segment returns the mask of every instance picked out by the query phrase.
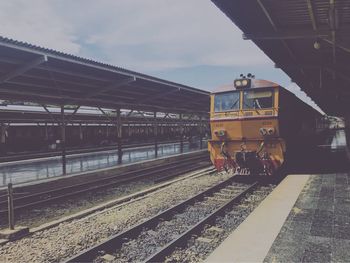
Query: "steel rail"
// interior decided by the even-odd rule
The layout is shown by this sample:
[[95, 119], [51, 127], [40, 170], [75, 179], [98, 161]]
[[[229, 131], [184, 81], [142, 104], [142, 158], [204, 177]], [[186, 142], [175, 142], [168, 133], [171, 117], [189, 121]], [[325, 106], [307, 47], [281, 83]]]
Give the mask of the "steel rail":
[[[178, 163], [182, 164], [187, 162], [188, 161], [194, 161], [197, 159], [201, 159], [205, 157], [200, 155], [199, 156], [195, 156], [184, 159], [178, 160], [171, 163], [165, 164], [160, 164], [150, 167], [143, 168], [132, 171], [126, 172], [122, 174], [112, 175], [105, 176], [105, 177], [87, 181], [82, 183], [78, 183], [73, 185], [48, 190], [37, 193], [29, 193], [24, 196], [19, 196], [13, 200], [19, 202], [21, 200], [25, 200], [25, 198], [37, 196], [39, 195], [50, 194], [54, 193], [56, 191], [64, 190], [64, 189], [68, 191], [75, 187], [79, 186], [79, 187], [91, 185], [95, 185], [97, 183], [101, 183], [110, 181], [112, 179], [118, 179], [119, 177], [123, 177], [131, 175], [137, 172], [143, 172], [155, 170], [163, 167], [166, 165], [177, 165]], [[6, 190], [2, 190], [2, 194], [0, 194], [0, 207], [2, 203], [3, 200], [4, 202], [7, 197], [7, 195]], [[23, 187], [18, 187], [21, 188]]]
[[[94, 180], [89, 182], [83, 183], [43, 192], [20, 197], [14, 200], [15, 202], [15, 211], [21, 210], [52, 202], [69, 197], [106, 188], [134, 181], [136, 180], [154, 176], [158, 177], [155, 182], [158, 183], [164, 174], [169, 179], [178, 175], [209, 166], [209, 162], [201, 165], [197, 165], [196, 161], [204, 161], [207, 157], [197, 157], [185, 160], [184, 160], [171, 164], [165, 164], [148, 168], [125, 173], [124, 174], [112, 177], [108, 177], [100, 180]], [[0, 210], [0, 216], [8, 213], [7, 209]], [[7, 203], [6, 201], [0, 202], [0, 207], [6, 207]], [[160, 175], [159, 173], [164, 173]]]
[[225, 211], [232, 207], [234, 204], [239, 202], [245, 195], [253, 190], [257, 187], [258, 183], [257, 181], [249, 186], [243, 191], [234, 197], [212, 213], [206, 217], [194, 226], [174, 240], [168, 243], [159, 250], [145, 260], [144, 262], [164, 262], [165, 258], [168, 256], [177, 248], [183, 247], [187, 245], [187, 241], [189, 241], [193, 235], [198, 234], [208, 225], [215, 224], [215, 220], [221, 215], [225, 214]]
[[168, 209], [159, 213], [153, 217], [147, 220], [132, 227], [121, 233], [115, 235], [111, 237], [105, 241], [98, 244], [68, 259], [65, 263], [72, 262], [91, 262], [98, 256], [100, 251], [104, 251], [106, 253], [112, 253], [119, 249], [123, 244], [129, 240], [135, 238], [145, 229], [151, 229], [157, 226], [161, 221], [168, 220], [173, 217], [175, 213], [179, 213], [183, 211], [190, 205], [194, 204], [195, 202], [203, 200], [207, 196], [212, 195], [216, 192], [222, 189], [230, 184], [235, 181], [235, 175], [223, 181], [212, 187]]
[[[0, 164], [6, 162], [12, 162], [28, 160], [34, 159], [39, 159], [53, 157], [61, 157], [61, 151], [56, 151], [48, 152], [39, 151], [31, 153], [27, 152], [17, 153], [6, 156], [0, 156]], [[108, 146], [100, 147], [87, 147], [80, 149], [75, 149], [72, 147], [71, 149], [67, 150], [67, 154], [71, 155], [87, 153], [96, 154], [100, 152], [111, 151], [116, 150], [116, 144]], [[132, 148], [142, 147], [149, 146], [153, 146], [155, 142], [147, 142], [143, 143], [135, 143], [125, 144], [122, 148], [126, 150]], [[171, 143], [176, 144], [180, 143], [180, 140], [165, 140], [159, 142], [158, 146], [164, 145], [171, 144]]]

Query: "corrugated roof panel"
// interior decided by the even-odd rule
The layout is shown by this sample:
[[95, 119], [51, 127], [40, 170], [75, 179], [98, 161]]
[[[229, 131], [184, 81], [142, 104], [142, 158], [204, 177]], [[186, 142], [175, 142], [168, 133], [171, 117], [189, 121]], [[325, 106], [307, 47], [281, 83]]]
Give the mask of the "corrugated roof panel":
[[[183, 112], [188, 111], [205, 113], [209, 111], [209, 92], [125, 69], [53, 50], [6, 38], [0, 36], [0, 99], [13, 99], [31, 101], [41, 103], [68, 104], [74, 104], [115, 108], [119, 107], [155, 111]], [[200, 102], [190, 103], [191, 99]]]
[[[336, 0], [333, 8], [328, 0], [295, 0], [291, 1], [271, 0], [258, 0], [254, 1], [240, 0], [212, 0], [227, 16], [275, 62], [277, 66], [283, 70], [309, 95], [329, 114], [338, 114], [342, 115], [349, 111], [348, 106], [350, 102], [350, 93], [348, 89], [350, 82], [350, 1], [344, 0]], [[331, 25], [333, 20], [335, 26]]]

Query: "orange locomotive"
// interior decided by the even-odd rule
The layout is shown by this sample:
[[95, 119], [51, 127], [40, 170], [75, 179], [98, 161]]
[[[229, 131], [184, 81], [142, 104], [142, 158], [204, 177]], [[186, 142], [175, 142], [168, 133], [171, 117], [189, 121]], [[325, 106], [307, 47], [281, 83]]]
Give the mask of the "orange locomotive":
[[[234, 170], [236, 174], [247, 175], [271, 175], [284, 163], [286, 152], [290, 156], [307, 154], [315, 143], [314, 136], [316, 132], [316, 120], [321, 114], [298, 98], [292, 93], [275, 83], [269, 81], [256, 79], [249, 73], [248, 77], [242, 76], [234, 81], [234, 84], [223, 86], [211, 94], [211, 102], [210, 122], [212, 138], [208, 144], [211, 160], [218, 170]], [[299, 153], [300, 149], [304, 150]]]

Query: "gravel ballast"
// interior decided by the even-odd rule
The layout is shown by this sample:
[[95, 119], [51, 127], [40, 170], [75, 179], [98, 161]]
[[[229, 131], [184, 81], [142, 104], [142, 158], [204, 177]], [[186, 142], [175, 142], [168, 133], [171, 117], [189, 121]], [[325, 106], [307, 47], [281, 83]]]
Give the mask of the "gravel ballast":
[[166, 258], [165, 262], [200, 262], [205, 260], [225, 239], [228, 235], [234, 231], [265, 198], [273, 190], [274, 186], [270, 185], [270, 186], [259, 187], [257, 191], [255, 191], [251, 194], [249, 194], [244, 198], [241, 201], [238, 206], [234, 206], [232, 210], [227, 212], [224, 216], [218, 218], [215, 225], [208, 226], [198, 237], [194, 237], [190, 240], [185, 248], [175, 250], [171, 255]]
[[[16, 212], [16, 224], [27, 226], [31, 228], [34, 228], [52, 221], [71, 215], [117, 198], [120, 198], [149, 188], [160, 182], [157, 181], [165, 176], [173, 175], [181, 177], [183, 175], [179, 175], [175, 168], [173, 172], [155, 174], [146, 178], [135, 180], [132, 182], [122, 183], [118, 185], [111, 185], [97, 190], [79, 194], [79, 195], [60, 199], [49, 203], [45, 203], [33, 208], [29, 208], [21, 209], [21, 211]], [[7, 228], [7, 220], [0, 220], [0, 229]], [[200, 165], [206, 164], [205, 163], [194, 163]], [[171, 181], [171, 178], [166, 179]], [[188, 174], [185, 171], [184, 174]]]
[[158, 213], [194, 195], [215, 184], [228, 178], [230, 175], [225, 174], [207, 175], [178, 182], [171, 185], [162, 190], [136, 202], [126, 205], [108, 209], [91, 215], [81, 219], [63, 223], [53, 228], [36, 233], [30, 236], [17, 241], [8, 243], [0, 247], [0, 262], [53, 262], [62, 261], [106, 239], [110, 236], [118, 233], [145, 219]]
[[[144, 260], [166, 244], [189, 229], [214, 211], [246, 188], [245, 184], [232, 183], [229, 187], [223, 189], [230, 189], [229, 193], [224, 193], [220, 190], [212, 196], [205, 199], [187, 207], [184, 211], [181, 211], [169, 220], [161, 222], [153, 229], [145, 229], [138, 237], [123, 244], [121, 249], [116, 253], [114, 254], [115, 262], [140, 262]], [[94, 262], [103, 262], [102, 258], [97, 258]]]

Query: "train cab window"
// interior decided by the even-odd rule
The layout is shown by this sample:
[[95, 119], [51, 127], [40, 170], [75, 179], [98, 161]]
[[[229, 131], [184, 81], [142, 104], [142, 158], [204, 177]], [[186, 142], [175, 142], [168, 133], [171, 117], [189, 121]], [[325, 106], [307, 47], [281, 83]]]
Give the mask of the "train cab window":
[[272, 108], [273, 106], [273, 91], [267, 90], [263, 91], [259, 91], [251, 90], [249, 91], [244, 91], [243, 94], [243, 109], [259, 109]]
[[231, 92], [227, 93], [224, 93], [215, 95], [214, 100], [214, 110], [215, 112], [232, 111], [239, 110], [240, 106], [240, 92]]

